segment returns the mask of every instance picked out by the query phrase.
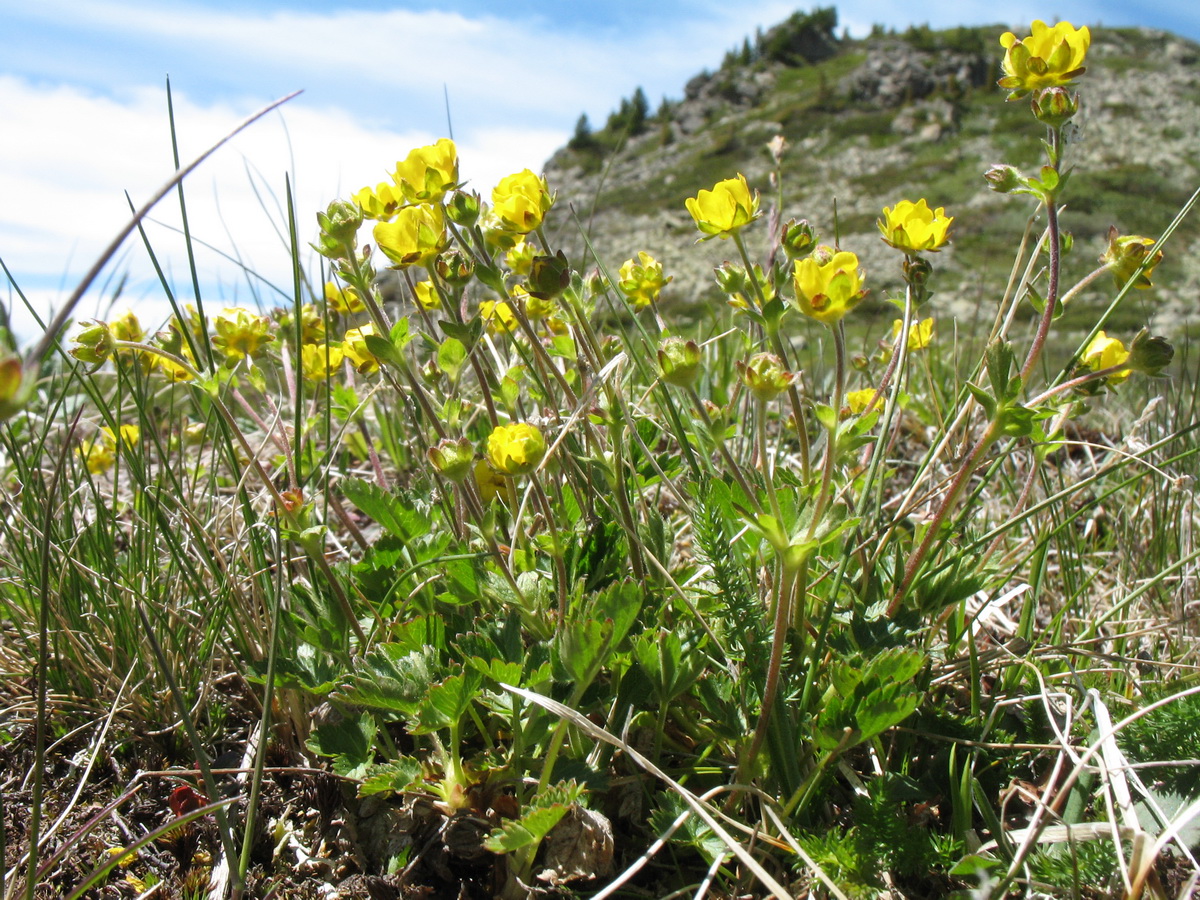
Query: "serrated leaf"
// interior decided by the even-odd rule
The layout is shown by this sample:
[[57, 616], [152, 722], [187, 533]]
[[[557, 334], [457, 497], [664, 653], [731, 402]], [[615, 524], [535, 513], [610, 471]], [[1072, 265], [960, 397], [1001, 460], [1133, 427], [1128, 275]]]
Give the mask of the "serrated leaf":
[[408, 542], [427, 533], [430, 529], [429, 517], [399, 497], [370, 482], [360, 479], [346, 479], [339, 483], [343, 495], [392, 535]]
[[458, 723], [466, 713], [482, 686], [482, 675], [473, 669], [468, 669], [431, 687], [421, 701], [416, 711], [417, 726], [411, 729], [412, 734], [429, 733]]
[[365, 774], [358, 788], [358, 797], [364, 797], [381, 793], [400, 793], [424, 784], [424, 770], [419, 759], [403, 756], [388, 762], [371, 765]]
[[348, 714], [339, 721], [315, 727], [306, 744], [307, 748], [320, 755], [333, 758], [333, 768], [339, 774], [354, 778], [361, 777], [366, 771], [374, 755], [374, 740], [377, 728], [374, 718], [369, 713]]
[[412, 651], [401, 644], [380, 644], [356, 664], [356, 669], [334, 693], [338, 698], [356, 705], [381, 710], [413, 714], [434, 677], [428, 650]]
[[505, 822], [503, 826], [493, 831], [483, 842], [483, 846], [490, 851], [499, 854], [509, 853], [527, 846], [537, 846], [570, 809], [569, 805], [557, 804], [552, 806], [535, 809], [516, 819]]

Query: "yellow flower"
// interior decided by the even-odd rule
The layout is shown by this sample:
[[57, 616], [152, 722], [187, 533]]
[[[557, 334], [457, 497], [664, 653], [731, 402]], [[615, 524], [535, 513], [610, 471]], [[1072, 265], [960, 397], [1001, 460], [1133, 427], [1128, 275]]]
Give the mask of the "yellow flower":
[[405, 268], [416, 264], [427, 266], [435, 256], [443, 250], [446, 242], [442, 207], [427, 205], [418, 205], [401, 208], [393, 222], [376, 224], [372, 232], [379, 247], [397, 268]]
[[1004, 75], [998, 82], [1000, 87], [1010, 91], [1008, 99], [1017, 99], [1033, 91], [1068, 85], [1085, 71], [1083, 63], [1090, 44], [1090, 31], [1086, 26], [1077, 30], [1069, 22], [1061, 22], [1051, 27], [1038, 19], [1032, 23], [1030, 36], [1019, 40], [1011, 31], [1001, 35], [1000, 42], [1005, 51], [1002, 67]]
[[696, 198], [689, 198], [684, 202], [698, 228], [706, 236], [699, 240], [707, 240], [713, 237], [727, 238], [736, 230], [748, 224], [758, 216], [759, 196], [757, 191], [751, 193], [745, 177], [739, 173], [735, 178], [722, 181], [716, 184], [712, 190], [701, 190]]
[[489, 503], [497, 497], [504, 489], [505, 483], [501, 474], [491, 467], [486, 460], [480, 460], [474, 464], [474, 473], [481, 497], [484, 503]]
[[505, 259], [506, 263], [514, 274], [523, 275], [529, 274], [534, 256], [538, 254], [538, 250], [535, 244], [522, 240], [506, 252]]
[[635, 309], [645, 308], [657, 299], [663, 287], [672, 280], [673, 276], [664, 276], [663, 267], [659, 262], [644, 251], [639, 251], [636, 260], [632, 258], [625, 261], [620, 268], [618, 287], [629, 299], [630, 305]]
[[331, 281], [326, 283], [324, 290], [325, 300], [330, 311], [337, 314], [346, 316], [363, 312], [366, 307], [358, 292], [352, 287], [342, 287]]
[[407, 203], [438, 203], [448, 191], [456, 188], [458, 180], [458, 163], [456, 146], [450, 139], [441, 138], [435, 144], [413, 149], [404, 161], [398, 162], [392, 177]]
[[112, 321], [109, 326], [114, 338], [121, 341], [140, 342], [144, 339], [145, 333], [136, 315], [131, 311], [127, 311]]
[[257, 314], [243, 307], [227, 307], [213, 319], [214, 333], [212, 343], [215, 348], [224, 353], [227, 362], [233, 363], [247, 357], [256, 357], [275, 339], [271, 329], [273, 323], [268, 317]]
[[[531, 295], [525, 287], [518, 285], [513, 287], [510, 295], [511, 299], [510, 307], [514, 304], [520, 304], [524, 310], [527, 318], [534, 321], [547, 318], [557, 311], [558, 307], [553, 299]], [[499, 314], [503, 316], [503, 311]]]
[[546, 181], [527, 168], [520, 172], [503, 177], [492, 192], [492, 212], [500, 224], [502, 230], [519, 234], [527, 234], [540, 226], [546, 213], [554, 202]]
[[497, 426], [488, 437], [487, 446], [487, 456], [493, 467], [502, 474], [510, 476], [523, 475], [533, 471], [543, 459], [546, 451], [546, 442], [540, 431], [533, 425], [525, 423]]
[[[325, 339], [325, 320], [321, 313], [314, 304], [302, 304], [299, 314], [300, 338], [301, 344], [322, 344]], [[280, 324], [284, 334], [290, 337], [295, 336], [296, 322], [294, 314], [290, 310], [280, 316]]]
[[404, 204], [404, 196], [398, 186], [386, 183], [379, 183], [375, 188], [365, 187], [353, 195], [351, 199], [361, 208], [363, 217], [380, 221], [387, 221], [394, 217], [397, 211]]
[[834, 251], [820, 246], [814, 255], [798, 261], [795, 266], [794, 277], [797, 304], [801, 312], [831, 327], [855, 307], [867, 293], [863, 286], [864, 274], [858, 267], [858, 257], [849, 251]]
[[[934, 331], [934, 320], [930, 317], [909, 326], [908, 347], [909, 352], [926, 349], [931, 342]], [[899, 336], [904, 322], [898, 319], [893, 321], [892, 332], [892, 345]]]
[[513, 333], [518, 327], [516, 316], [508, 302], [504, 301], [482, 301], [479, 305], [480, 314], [489, 333], [494, 335]]
[[[1110, 227], [1108, 234], [1109, 244], [1100, 259], [1111, 271], [1118, 287], [1123, 287], [1127, 281], [1137, 273], [1155, 243], [1154, 239], [1137, 235], [1120, 235], [1115, 227]], [[1160, 249], [1150, 260], [1134, 282], [1134, 287], [1144, 289], [1153, 286], [1150, 277], [1154, 269], [1163, 260], [1163, 254]]]
[[368, 351], [365, 337], [378, 334], [373, 324], [368, 323], [358, 328], [350, 329], [345, 332], [341, 349], [344, 355], [360, 374], [370, 374], [379, 370], [379, 359]]
[[851, 413], [857, 415], [864, 412], [876, 393], [875, 388], [866, 388], [866, 389], [851, 391], [847, 393], [845, 398], [848, 407]]
[[[1129, 353], [1120, 340], [1108, 337], [1104, 331], [1100, 331], [1084, 349], [1081, 360], [1083, 364], [1094, 372], [1121, 365], [1129, 359]], [[1118, 384], [1130, 376], [1130, 369], [1123, 369], [1108, 376], [1106, 380], [1110, 384]]]
[[427, 280], [418, 282], [414, 286], [414, 299], [417, 306], [427, 311], [435, 310], [441, 308], [441, 299], [435, 287], [432, 282]]
[[102, 474], [112, 467], [115, 461], [115, 450], [102, 442], [84, 440], [76, 450], [77, 455], [83, 460], [88, 472], [93, 475]]
[[885, 243], [907, 254], [914, 254], [925, 251], [937, 252], [947, 242], [947, 231], [954, 218], [945, 216], [943, 206], [931, 211], [923, 198], [916, 203], [906, 200], [901, 201], [892, 208], [884, 207], [882, 219], [876, 221]]
[[340, 366], [344, 357], [344, 353], [341, 346], [337, 344], [313, 343], [306, 343], [301, 346], [301, 369], [303, 376], [307, 381], [318, 383], [326, 381]]

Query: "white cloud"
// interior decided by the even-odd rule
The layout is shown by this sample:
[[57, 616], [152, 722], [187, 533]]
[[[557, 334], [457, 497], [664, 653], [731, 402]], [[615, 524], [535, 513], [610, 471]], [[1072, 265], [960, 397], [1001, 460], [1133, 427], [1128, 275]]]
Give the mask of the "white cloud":
[[[0, 118], [8, 123], [0, 142], [0, 254], [21, 285], [39, 297], [39, 305], [65, 296], [130, 216], [124, 191], [140, 206], [173, 172], [164, 97], [151, 90], [137, 91], [126, 104], [72, 88], [45, 88], [0, 76]], [[291, 268], [283, 240], [287, 181], [291, 177], [300, 240], [306, 244], [315, 237], [315, 213], [333, 199], [383, 179], [410, 148], [433, 141], [438, 135], [419, 131], [404, 133], [363, 128], [348, 112], [307, 107], [302, 96], [281, 111], [256, 123], [207, 161], [185, 182], [190, 228], [196, 239], [232, 255], [273, 283], [288, 288]], [[463, 175], [485, 194], [499, 177], [525, 167], [538, 168], [567, 135], [551, 129], [494, 128], [469, 132], [459, 143]], [[225, 104], [201, 105], [176, 92], [174, 102], [182, 160], [189, 161], [233, 128], [250, 111]], [[181, 298], [191, 296], [182, 239], [170, 229], [180, 225], [177, 200], [170, 194], [151, 215], [149, 238]], [[235, 264], [213, 250], [198, 247], [197, 259], [203, 285], [219, 287], [213, 302], [250, 302], [250, 283]], [[131, 276], [129, 290], [135, 299], [163, 295], [136, 234], [127, 244], [124, 257]], [[265, 303], [281, 302], [268, 290]], [[61, 283], [59, 294], [48, 288]]]

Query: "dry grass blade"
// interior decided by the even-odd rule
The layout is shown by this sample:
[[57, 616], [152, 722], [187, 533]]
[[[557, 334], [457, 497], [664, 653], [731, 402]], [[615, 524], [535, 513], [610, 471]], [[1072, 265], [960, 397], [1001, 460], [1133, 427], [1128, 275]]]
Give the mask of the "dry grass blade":
[[702, 801], [643, 756], [623, 740], [596, 725], [575, 710], [540, 694], [502, 683], [501, 687], [568, 720], [577, 727], [594, 738], [610, 744], [622, 750], [637, 764], [669, 786], [705, 823], [713, 832], [778, 900], [791, 900], [791, 894], [771, 876], [737, 840], [724, 829]]

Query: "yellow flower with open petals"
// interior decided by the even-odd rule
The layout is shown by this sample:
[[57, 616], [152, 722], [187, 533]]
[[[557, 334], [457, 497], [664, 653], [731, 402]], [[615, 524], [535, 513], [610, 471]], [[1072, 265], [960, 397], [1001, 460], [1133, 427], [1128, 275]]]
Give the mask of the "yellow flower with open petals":
[[526, 168], [520, 172], [506, 176], [499, 181], [492, 193], [492, 214], [499, 222], [503, 230], [518, 234], [527, 234], [538, 228], [555, 200], [549, 189], [546, 180]]
[[[910, 324], [907, 347], [910, 352], [924, 350], [930, 345], [934, 331], [934, 320], [930, 317], [916, 323]], [[893, 321], [892, 332], [892, 344], [898, 338], [903, 327], [903, 321], [898, 319]]]
[[393, 176], [397, 189], [408, 203], [438, 203], [448, 191], [454, 189], [458, 182], [458, 162], [456, 146], [451, 139], [441, 138], [435, 144], [417, 148], [411, 151], [405, 160], [398, 162]]
[[225, 355], [227, 362], [233, 363], [248, 357], [252, 358], [261, 355], [265, 348], [276, 339], [272, 331], [273, 322], [266, 316], [259, 315], [243, 307], [230, 307], [225, 309], [213, 319], [214, 334], [212, 340], [213, 346]]
[[381, 222], [374, 227], [373, 234], [378, 246], [397, 268], [405, 268], [416, 265], [428, 266], [432, 259], [446, 247], [446, 239], [443, 214], [440, 206], [416, 205], [401, 209], [392, 222]]
[[855, 415], [861, 414], [866, 410], [868, 405], [876, 395], [876, 390], [873, 388], [866, 388], [861, 390], [849, 391], [845, 396], [846, 404], [851, 413]]
[[644, 251], [639, 251], [636, 259], [631, 258], [625, 261], [620, 268], [618, 287], [628, 298], [631, 306], [635, 309], [645, 308], [657, 299], [663, 287], [671, 281], [674, 276], [664, 276], [662, 264]]
[[1031, 26], [1032, 35], [1019, 40], [1014, 33], [1007, 32], [1001, 36], [1000, 42], [1005, 51], [1002, 67], [1004, 75], [998, 82], [1000, 87], [1009, 91], [1008, 99], [1017, 99], [1031, 92], [1051, 87], [1066, 86], [1086, 71], [1083, 63], [1090, 44], [1090, 32], [1087, 26], [1077, 30], [1068, 22], [1060, 22], [1052, 27], [1036, 19]]
[[713, 237], [727, 238], [735, 231], [750, 223], [758, 216], [759, 194], [751, 191], [744, 176], [739, 173], [735, 178], [724, 180], [716, 184], [712, 190], [700, 190], [697, 196], [686, 200], [685, 205], [699, 229], [705, 236], [699, 240], [707, 240]]
[[404, 202], [404, 197], [400, 189], [394, 185], [383, 182], [372, 188], [367, 186], [351, 196], [352, 201], [361, 208], [363, 217], [380, 221], [389, 221]]
[[868, 292], [863, 288], [864, 274], [860, 269], [857, 255], [847, 251], [834, 251], [820, 246], [815, 254], [795, 263], [794, 279], [797, 305], [801, 312], [831, 327], [855, 307]]
[[340, 366], [344, 358], [344, 353], [340, 344], [314, 343], [306, 343], [301, 346], [301, 369], [304, 379], [310, 382], [319, 383], [326, 381]]
[[482, 301], [479, 305], [480, 314], [489, 334], [496, 335], [513, 333], [518, 327], [516, 315], [508, 302], [504, 301]]
[[108, 446], [106, 442], [99, 442], [84, 439], [76, 449], [76, 454], [83, 460], [88, 472], [93, 475], [102, 474], [112, 467], [115, 462], [115, 447]]
[[943, 206], [931, 211], [924, 198], [915, 203], [907, 200], [901, 201], [891, 208], [884, 207], [883, 218], [876, 221], [883, 240], [891, 246], [909, 255], [927, 251], [936, 252], [947, 242], [948, 228], [955, 218], [945, 216]]
[[539, 429], [528, 423], [513, 423], [515, 424], [497, 426], [488, 437], [487, 452], [488, 459], [494, 468], [502, 474], [512, 476], [523, 475], [533, 471], [543, 459], [547, 449], [545, 440]]

